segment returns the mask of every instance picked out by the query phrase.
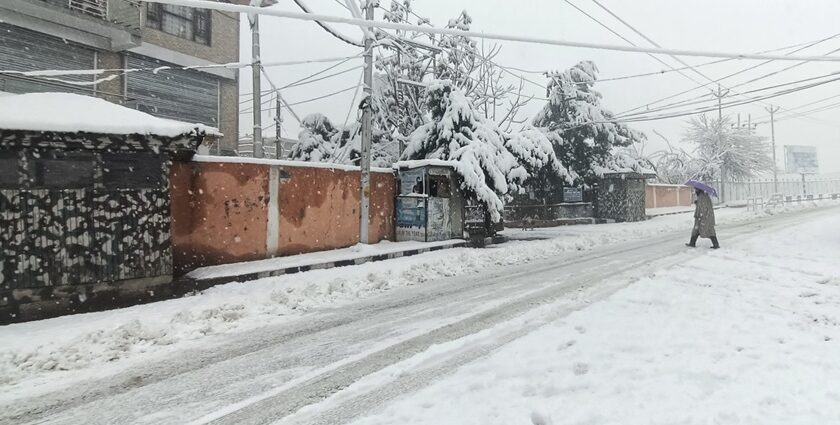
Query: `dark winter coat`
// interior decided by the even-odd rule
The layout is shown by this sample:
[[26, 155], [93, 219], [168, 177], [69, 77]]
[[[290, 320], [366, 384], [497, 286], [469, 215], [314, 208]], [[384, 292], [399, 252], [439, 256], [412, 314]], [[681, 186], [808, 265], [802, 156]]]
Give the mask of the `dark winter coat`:
[[700, 237], [705, 238], [715, 237], [715, 220], [713, 204], [708, 194], [702, 191], [697, 197], [696, 202], [696, 208], [694, 216], [694, 232], [699, 234]]

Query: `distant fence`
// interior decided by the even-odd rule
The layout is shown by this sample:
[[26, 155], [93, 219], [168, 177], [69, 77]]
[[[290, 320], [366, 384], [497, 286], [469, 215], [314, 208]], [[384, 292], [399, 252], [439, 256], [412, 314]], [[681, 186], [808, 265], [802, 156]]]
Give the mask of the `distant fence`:
[[822, 178], [818, 176], [806, 176], [805, 180], [787, 178], [778, 180], [778, 191], [772, 179], [758, 179], [736, 182], [726, 182], [722, 187], [719, 181], [711, 182], [712, 186], [725, 191], [725, 201], [740, 201], [757, 198], [769, 199], [775, 194], [794, 197], [800, 196], [805, 197], [812, 195], [831, 194], [840, 193], [840, 178]]

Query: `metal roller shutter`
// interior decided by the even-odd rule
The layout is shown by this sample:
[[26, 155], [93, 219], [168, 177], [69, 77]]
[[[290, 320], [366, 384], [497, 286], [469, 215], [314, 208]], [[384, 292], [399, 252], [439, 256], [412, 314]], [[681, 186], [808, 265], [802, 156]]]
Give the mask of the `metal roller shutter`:
[[[200, 123], [218, 127], [219, 79], [211, 75], [199, 71], [183, 70], [162, 70], [156, 73], [144, 71], [127, 74], [127, 106], [161, 117], [194, 123]], [[157, 68], [163, 66], [178, 66], [143, 56], [129, 55], [128, 60], [128, 68]]]
[[[52, 36], [4, 23], [0, 23], [0, 68], [19, 71], [94, 69], [96, 53], [92, 49]], [[38, 78], [0, 75], [0, 91], [16, 93], [59, 91], [89, 94], [93, 93], [93, 86], [79, 86]], [[60, 76], [60, 79], [69, 81], [92, 82], [95, 77], [91, 75], [71, 76]]]

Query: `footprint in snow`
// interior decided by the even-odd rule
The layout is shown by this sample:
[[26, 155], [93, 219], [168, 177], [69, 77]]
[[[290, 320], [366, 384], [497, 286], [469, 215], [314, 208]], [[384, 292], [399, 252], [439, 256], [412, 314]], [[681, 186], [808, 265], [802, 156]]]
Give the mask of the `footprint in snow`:
[[575, 345], [576, 343], [576, 341], [574, 340], [570, 340], [558, 346], [557, 351], [562, 351], [567, 349]]
[[531, 416], [531, 421], [533, 425], [551, 425], [554, 423], [549, 416], [541, 412], [536, 411], [532, 411]]
[[573, 367], [573, 373], [577, 376], [581, 376], [587, 374], [589, 370], [589, 366], [587, 364], [583, 363], [576, 363]]

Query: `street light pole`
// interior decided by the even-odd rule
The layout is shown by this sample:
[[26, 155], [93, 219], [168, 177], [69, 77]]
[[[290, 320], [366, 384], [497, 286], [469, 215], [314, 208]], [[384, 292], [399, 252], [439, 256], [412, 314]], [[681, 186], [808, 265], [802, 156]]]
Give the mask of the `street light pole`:
[[[717, 91], [711, 93], [718, 98], [718, 119], [719, 117], [718, 127], [722, 130], [721, 122], [722, 124], [722, 98], [726, 96], [729, 92], [729, 90], [723, 91], [719, 84]], [[725, 186], [726, 174], [725, 155], [722, 162], [720, 171], [721, 179], [720, 186], [721, 202], [726, 202], [726, 191]], [[721, 139], [722, 135], [719, 130], [719, 141], [718, 139], [719, 148], [722, 143]]]
[[[373, 116], [372, 111], [372, 88], [373, 80], [372, 31], [365, 31], [364, 56], [365, 67], [364, 72], [364, 90], [362, 126], [361, 137], [361, 161], [360, 165], [361, 185], [360, 228], [360, 243], [369, 244], [370, 197], [371, 193], [370, 174], [372, 127]], [[365, 6], [365, 20], [374, 20], [374, 2], [369, 0]]]
[[774, 124], [774, 115], [781, 107], [771, 105], [765, 109], [770, 113], [771, 133], [772, 152], [773, 164], [774, 191], [774, 195], [779, 192], [778, 185], [778, 169], [776, 155], [775, 133]]

